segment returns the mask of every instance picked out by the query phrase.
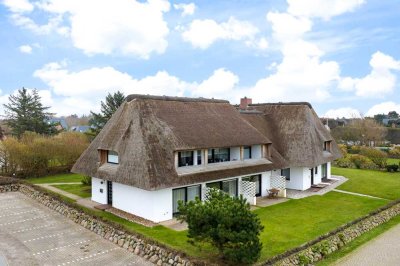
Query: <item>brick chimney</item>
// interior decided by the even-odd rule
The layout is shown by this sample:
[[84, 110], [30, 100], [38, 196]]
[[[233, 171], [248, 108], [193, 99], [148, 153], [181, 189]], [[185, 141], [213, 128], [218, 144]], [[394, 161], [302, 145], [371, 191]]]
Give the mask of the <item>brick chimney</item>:
[[240, 103], [239, 109], [240, 108], [242, 110], [248, 109], [247, 108], [250, 103], [251, 104], [252, 104], [252, 100], [251, 98], [243, 97], [245, 98], [241, 98]]

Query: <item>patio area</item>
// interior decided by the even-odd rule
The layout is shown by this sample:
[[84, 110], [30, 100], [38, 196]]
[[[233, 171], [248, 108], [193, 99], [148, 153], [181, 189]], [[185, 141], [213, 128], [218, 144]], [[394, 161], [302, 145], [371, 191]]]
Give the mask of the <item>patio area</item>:
[[298, 199], [316, 195], [323, 195], [333, 190], [348, 180], [348, 179], [342, 176], [336, 176], [332, 175], [330, 179], [327, 180], [327, 182], [323, 182], [312, 187], [304, 191], [290, 189], [286, 189], [286, 194], [287, 198], [296, 199]]

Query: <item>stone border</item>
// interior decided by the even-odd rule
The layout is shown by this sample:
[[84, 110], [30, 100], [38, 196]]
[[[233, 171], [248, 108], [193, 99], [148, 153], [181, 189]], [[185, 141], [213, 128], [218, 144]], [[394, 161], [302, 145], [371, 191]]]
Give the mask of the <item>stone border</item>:
[[264, 262], [257, 264], [258, 265], [276, 265], [280, 266], [299, 265], [310, 265], [323, 259], [327, 255], [333, 253], [363, 234], [386, 222], [399, 215], [400, 215], [400, 200], [396, 200], [376, 210], [365, 216], [348, 223], [330, 232], [300, 246], [286, 252], [278, 255]]
[[162, 245], [139, 234], [135, 234], [126, 231], [116, 224], [108, 221], [103, 221], [101, 218], [90, 215], [79, 209], [79, 207], [63, 201], [38, 187], [30, 184], [4, 184], [0, 186], [0, 193], [11, 192], [20, 192], [68, 218], [78, 224], [129, 251], [150, 261], [155, 264], [165, 266], [183, 266], [206, 265], [206, 262], [194, 259], [182, 253]]

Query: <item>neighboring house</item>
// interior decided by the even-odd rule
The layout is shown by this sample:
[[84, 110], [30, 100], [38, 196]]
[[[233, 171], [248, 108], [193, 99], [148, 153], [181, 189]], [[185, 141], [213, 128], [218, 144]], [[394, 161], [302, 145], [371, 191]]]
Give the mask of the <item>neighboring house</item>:
[[57, 130], [57, 131], [68, 130], [68, 126], [64, 118], [59, 118], [53, 117], [48, 119], [48, 124], [54, 124]]
[[210, 99], [130, 95], [108, 122], [86, 151], [81, 156], [73, 167], [73, 172], [92, 176], [92, 200], [102, 204], [109, 204], [116, 208], [155, 222], [159, 222], [171, 219], [178, 210], [178, 200], [186, 202], [198, 197], [204, 199], [208, 189], [218, 188], [233, 196], [243, 194], [250, 203], [254, 203], [255, 196], [266, 196], [270, 188], [279, 188], [284, 191], [285, 187], [300, 190], [304, 190], [330, 177], [330, 162], [341, 156], [338, 147], [312, 108], [308, 103], [273, 104], [250, 104], [252, 99], [245, 99], [240, 107], [235, 107], [227, 101]]
[[71, 131], [83, 133], [85, 133], [89, 131], [90, 130], [90, 126], [73, 126], [70, 128], [70, 132]]

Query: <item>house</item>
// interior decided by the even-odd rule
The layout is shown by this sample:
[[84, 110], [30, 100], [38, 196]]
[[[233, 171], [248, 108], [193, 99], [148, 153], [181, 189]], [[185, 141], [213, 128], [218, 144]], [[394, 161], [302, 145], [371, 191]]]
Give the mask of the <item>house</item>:
[[55, 128], [58, 130], [56, 131], [68, 130], [68, 126], [64, 118], [62, 118], [52, 117], [47, 120], [47, 123], [50, 124], [55, 125]]
[[109, 204], [116, 208], [158, 223], [170, 219], [177, 213], [178, 200], [186, 202], [198, 197], [203, 199], [210, 188], [220, 189], [232, 196], [243, 195], [252, 205], [258, 196], [266, 196], [269, 189], [278, 188], [284, 197], [285, 188], [304, 190], [330, 177], [330, 162], [340, 156], [338, 147], [313, 110], [308, 103], [251, 104], [251, 100], [247, 99], [241, 106], [233, 106], [228, 101], [211, 99], [139, 95], [129, 95], [88, 148], [77, 161], [71, 171], [92, 176], [92, 200], [101, 204]]
[[86, 126], [79, 125], [77, 126], [71, 126], [70, 131], [76, 132], [85, 133], [89, 131], [91, 127], [86, 125]]

